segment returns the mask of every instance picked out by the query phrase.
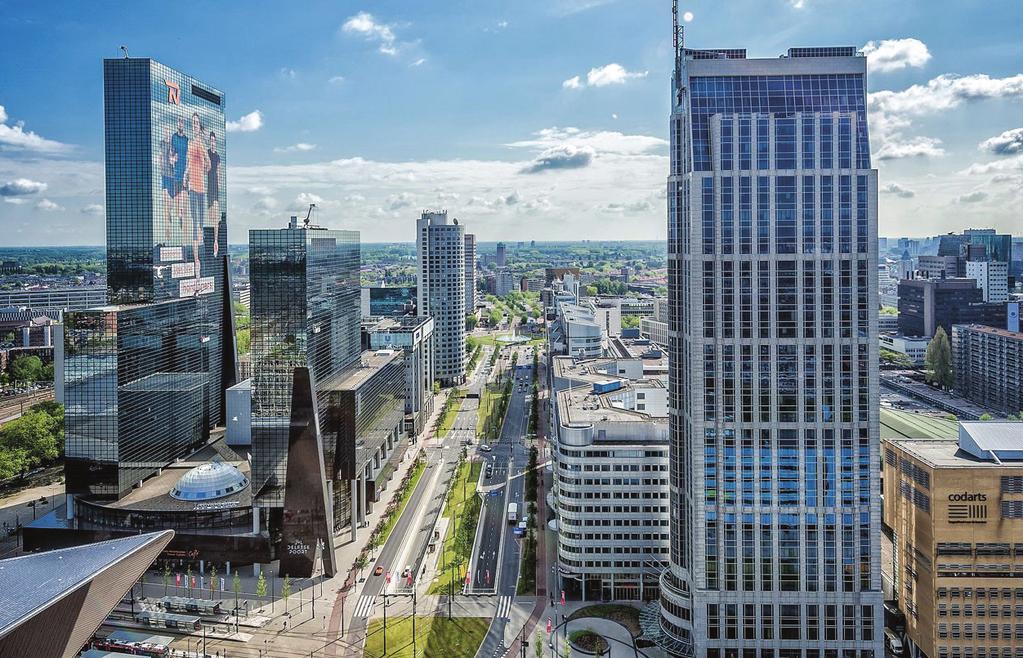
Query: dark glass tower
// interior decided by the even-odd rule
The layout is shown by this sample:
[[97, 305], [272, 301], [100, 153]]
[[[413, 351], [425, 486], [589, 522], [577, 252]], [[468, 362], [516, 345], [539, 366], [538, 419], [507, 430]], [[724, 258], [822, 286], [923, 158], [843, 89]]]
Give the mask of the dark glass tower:
[[[314, 389], [320, 431], [326, 433], [338, 423], [327, 417], [330, 406], [325, 384], [360, 360], [360, 249], [358, 232], [315, 228], [250, 230], [250, 259], [253, 393], [252, 404], [252, 487], [259, 506], [276, 509], [284, 505], [294, 373], [296, 368], [309, 368]], [[328, 467], [335, 461], [331, 441], [325, 441], [328, 450], [324, 457]]]
[[690, 50], [677, 41], [670, 125], [671, 151], [668, 193], [669, 315], [669, 410], [671, 533], [670, 566], [661, 579], [661, 624], [665, 648], [674, 656], [773, 658], [779, 656], [881, 656], [882, 634], [879, 540], [876, 214], [877, 172], [871, 169], [866, 122], [865, 59], [852, 48], [793, 48], [781, 59], [747, 59], [744, 50]]
[[210, 429], [223, 422], [223, 392], [236, 378], [226, 250], [226, 164], [224, 98], [219, 90], [147, 58], [104, 60], [105, 158], [109, 306], [67, 314], [64, 335], [67, 493], [119, 498], [138, 482], [207, 441]]

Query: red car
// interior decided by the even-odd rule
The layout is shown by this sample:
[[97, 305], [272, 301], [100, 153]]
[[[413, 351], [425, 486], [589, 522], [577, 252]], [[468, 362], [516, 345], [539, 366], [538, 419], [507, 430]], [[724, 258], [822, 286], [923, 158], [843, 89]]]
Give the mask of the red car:
[[384, 567], [380, 565], [379, 565], [374, 569], [373, 574], [374, 576], [378, 576], [382, 575], [384, 571]]

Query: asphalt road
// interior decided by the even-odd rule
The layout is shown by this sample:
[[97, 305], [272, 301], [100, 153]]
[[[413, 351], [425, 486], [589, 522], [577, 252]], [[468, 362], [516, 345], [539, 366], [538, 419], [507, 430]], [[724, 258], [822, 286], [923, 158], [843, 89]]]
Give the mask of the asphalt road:
[[[376, 560], [367, 567], [367, 579], [358, 597], [349, 597], [347, 605], [355, 606], [351, 623], [347, 631], [354, 645], [360, 645], [371, 618], [383, 615], [384, 593], [386, 589], [389, 612], [411, 613], [411, 590], [400, 576], [407, 565], [411, 566], [413, 573], [420, 574], [432, 533], [443, 507], [445, 497], [464, 440], [475, 438], [478, 399], [464, 398], [454, 424], [441, 445], [426, 449], [427, 467]], [[383, 568], [383, 575], [372, 575], [378, 565]], [[471, 389], [479, 386], [475, 379], [467, 385]], [[391, 571], [391, 583], [387, 584], [386, 573]], [[476, 379], [482, 378], [482, 367]], [[400, 597], [400, 602], [392, 597]]]
[[521, 390], [517, 380], [514, 386], [500, 441], [493, 447], [492, 458], [495, 463], [495, 480], [500, 464], [505, 468], [506, 485], [500, 489], [505, 495], [489, 497], [483, 537], [488, 540], [487, 548], [482, 546], [477, 565], [477, 573], [489, 571], [497, 580], [498, 610], [477, 655], [486, 658], [501, 655], [513, 639], [505, 637], [512, 602], [516, 593], [520, 563], [520, 539], [512, 532], [515, 525], [507, 522], [507, 505], [513, 502], [517, 503], [519, 520], [523, 520], [525, 511], [523, 474], [529, 459], [522, 440], [527, 430], [529, 411], [529, 396], [532, 384], [532, 364], [525, 350], [519, 350], [519, 363], [526, 363], [530, 366], [515, 373], [526, 383]]

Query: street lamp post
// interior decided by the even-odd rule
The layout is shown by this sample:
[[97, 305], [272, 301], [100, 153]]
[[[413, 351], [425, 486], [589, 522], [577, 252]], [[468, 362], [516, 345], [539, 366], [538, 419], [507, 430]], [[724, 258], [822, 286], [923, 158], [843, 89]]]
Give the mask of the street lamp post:
[[386, 658], [387, 652], [387, 614], [388, 600], [386, 590], [383, 595], [384, 600], [383, 609], [383, 653]]

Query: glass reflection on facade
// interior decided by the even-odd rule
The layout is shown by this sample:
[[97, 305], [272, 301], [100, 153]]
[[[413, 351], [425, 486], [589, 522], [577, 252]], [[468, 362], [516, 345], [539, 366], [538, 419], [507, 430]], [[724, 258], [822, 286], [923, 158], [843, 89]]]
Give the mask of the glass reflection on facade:
[[408, 314], [414, 310], [417, 294], [417, 287], [375, 287], [369, 288], [369, 316], [400, 316]]
[[328, 405], [322, 384], [360, 360], [360, 252], [358, 232], [305, 228], [250, 230], [251, 334], [253, 383], [252, 406], [252, 487], [259, 506], [280, 507], [283, 503], [291, 409], [293, 372], [296, 367], [309, 367], [315, 388], [321, 432], [330, 425], [326, 416]]
[[226, 317], [226, 197], [223, 93], [148, 58], [123, 58], [104, 60], [104, 88], [108, 306], [69, 314], [64, 318], [67, 492], [120, 497], [134, 484], [206, 440], [212, 427], [222, 423], [223, 386], [233, 384], [233, 334], [230, 316]]
[[669, 324], [669, 401], [671, 536], [670, 567], [661, 580], [661, 625], [670, 655], [837, 656], [823, 640], [836, 640], [847, 655], [881, 656], [882, 636], [879, 541], [876, 234], [877, 171], [871, 169], [866, 123], [865, 58], [846, 48], [792, 49], [786, 58], [747, 60], [743, 51], [680, 51], [676, 57], [671, 120], [671, 167], [668, 182]]

